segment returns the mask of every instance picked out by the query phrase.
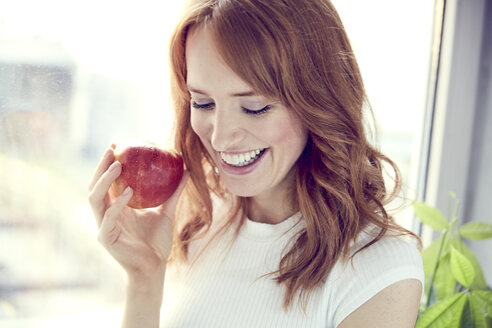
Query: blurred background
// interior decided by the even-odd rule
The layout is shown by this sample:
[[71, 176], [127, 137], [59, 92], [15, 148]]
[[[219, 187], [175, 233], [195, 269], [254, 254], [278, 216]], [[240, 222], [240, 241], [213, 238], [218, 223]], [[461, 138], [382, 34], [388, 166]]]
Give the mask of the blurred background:
[[[0, 327], [57, 327], [116, 326], [120, 319], [124, 294], [124, 273], [96, 241], [97, 228], [87, 201], [87, 187], [100, 156], [111, 143], [130, 138], [136, 138], [168, 144], [173, 117], [170, 103], [167, 53], [168, 39], [181, 9], [181, 1], [105, 1], [19, 0], [0, 2]], [[459, 217], [492, 222], [490, 195], [491, 180], [492, 138], [490, 131], [492, 106], [490, 77], [491, 51], [491, 5], [485, 1], [448, 1], [444, 17], [441, 9], [444, 1], [334, 0], [347, 30], [360, 65], [379, 131], [377, 142], [384, 153], [394, 160], [402, 171], [406, 201], [423, 200], [444, 208], [446, 192], [453, 191], [463, 202]], [[395, 214], [399, 223], [421, 235], [427, 244], [433, 237], [415, 221], [410, 207], [405, 207]], [[481, 243], [472, 250], [478, 251], [488, 281], [492, 281], [492, 260]]]

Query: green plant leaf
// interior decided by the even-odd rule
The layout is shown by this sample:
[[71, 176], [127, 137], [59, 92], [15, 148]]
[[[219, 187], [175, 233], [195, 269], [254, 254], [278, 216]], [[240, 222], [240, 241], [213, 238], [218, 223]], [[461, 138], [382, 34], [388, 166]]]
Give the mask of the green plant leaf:
[[467, 259], [472, 263], [475, 273], [475, 278], [473, 282], [470, 287], [470, 288], [479, 290], [483, 289], [487, 289], [487, 284], [485, 280], [481, 266], [479, 262], [476, 258], [474, 254], [466, 245], [466, 244], [459, 239], [451, 239], [451, 244], [463, 254], [464, 254]]
[[438, 269], [436, 273], [435, 282], [436, 294], [438, 302], [439, 301], [449, 297], [453, 295], [455, 291], [456, 284], [456, 280], [452, 274], [450, 274], [451, 270], [450, 265], [450, 253], [441, 258]]
[[437, 258], [440, 244], [442, 237], [440, 237], [432, 242], [431, 244], [422, 251], [422, 256], [424, 267], [425, 276], [429, 278], [434, 268], [435, 263]]
[[473, 320], [472, 316], [470, 302], [470, 298], [468, 294], [467, 297], [468, 299], [464, 307], [460, 325], [460, 328], [474, 327]]
[[456, 294], [449, 298], [435, 304], [426, 310], [418, 320], [415, 327], [418, 328], [434, 327], [438, 328], [443, 327], [450, 328], [455, 327], [459, 327], [464, 308], [467, 301], [468, 300], [464, 292]]
[[471, 293], [472, 297], [474, 298], [481, 309], [487, 313], [489, 317], [492, 317], [492, 291], [480, 290], [473, 290]]
[[475, 272], [472, 263], [459, 251], [455, 248], [451, 246], [450, 260], [450, 264], [451, 272], [455, 279], [462, 285], [467, 288], [470, 287], [475, 277]]
[[468, 325], [469, 327], [482, 328], [486, 328], [490, 327], [490, 318], [486, 316], [486, 312], [482, 309], [478, 303], [478, 302], [474, 296], [473, 298], [472, 294], [468, 295], [469, 301], [469, 307], [473, 325]]
[[458, 229], [459, 234], [463, 237], [472, 240], [480, 240], [485, 239], [492, 238], [492, 224], [476, 221], [472, 221], [465, 224]]
[[426, 204], [422, 202], [414, 202], [413, 206], [415, 213], [422, 223], [430, 226], [436, 230], [443, 230], [447, 227], [448, 223], [441, 211], [435, 208], [431, 207]]
[[[422, 255], [424, 267], [425, 276], [429, 278], [432, 274], [437, 258], [442, 238], [442, 236], [434, 241], [427, 247], [422, 251]], [[447, 238], [444, 243], [442, 252], [441, 257], [445, 256], [448, 252], [449, 242]]]

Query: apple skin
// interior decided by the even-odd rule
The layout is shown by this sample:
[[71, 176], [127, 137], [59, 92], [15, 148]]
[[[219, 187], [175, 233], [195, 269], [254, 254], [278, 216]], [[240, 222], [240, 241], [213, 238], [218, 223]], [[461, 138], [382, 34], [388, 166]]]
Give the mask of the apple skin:
[[183, 175], [183, 159], [176, 151], [163, 149], [151, 143], [141, 143], [114, 148], [115, 160], [120, 162], [122, 166], [120, 176], [113, 182], [112, 187], [116, 196], [118, 196], [129, 186], [133, 189], [133, 195], [127, 206], [137, 209], [149, 208], [159, 206], [169, 199], [177, 188]]

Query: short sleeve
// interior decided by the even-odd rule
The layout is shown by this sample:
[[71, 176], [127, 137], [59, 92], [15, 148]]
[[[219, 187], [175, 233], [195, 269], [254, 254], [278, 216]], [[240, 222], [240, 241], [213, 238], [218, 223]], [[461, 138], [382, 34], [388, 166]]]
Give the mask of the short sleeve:
[[383, 238], [367, 248], [359, 252], [353, 257], [353, 261], [343, 265], [337, 265], [328, 279], [333, 289], [330, 306], [331, 308], [328, 326], [336, 327], [350, 314], [383, 289], [399, 281], [409, 279], [416, 279], [420, 281], [423, 289], [425, 278], [421, 254], [417, 248], [402, 237], [391, 236]]

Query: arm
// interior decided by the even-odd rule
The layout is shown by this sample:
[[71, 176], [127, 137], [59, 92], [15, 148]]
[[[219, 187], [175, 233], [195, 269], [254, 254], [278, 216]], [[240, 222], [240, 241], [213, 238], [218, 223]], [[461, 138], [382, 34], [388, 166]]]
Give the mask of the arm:
[[375, 327], [381, 328], [388, 327], [414, 327], [417, 318], [422, 288], [421, 282], [415, 279], [407, 279], [395, 283], [387, 287], [374, 296], [344, 319], [337, 328], [360, 327], [368, 328]]
[[147, 281], [140, 281], [136, 279], [129, 278], [127, 283], [125, 305], [122, 324], [122, 328], [141, 327], [158, 327], [160, 319], [160, 311], [163, 295], [164, 274], [157, 274], [156, 277]]
[[164, 204], [157, 208], [146, 210], [136, 210], [126, 206], [132, 195], [133, 190], [129, 189], [117, 198], [113, 198], [110, 194], [111, 185], [121, 172], [121, 164], [114, 161], [113, 148], [107, 150], [97, 168], [92, 181], [89, 186], [89, 202], [92, 208], [99, 229], [98, 240], [127, 273], [127, 289], [122, 327], [127, 328], [134, 327], [143, 328], [158, 327], [160, 310], [163, 297], [163, 288], [166, 264], [172, 249], [174, 213], [178, 199], [185, 185], [188, 175], [186, 171], [178, 188], [172, 197]]

